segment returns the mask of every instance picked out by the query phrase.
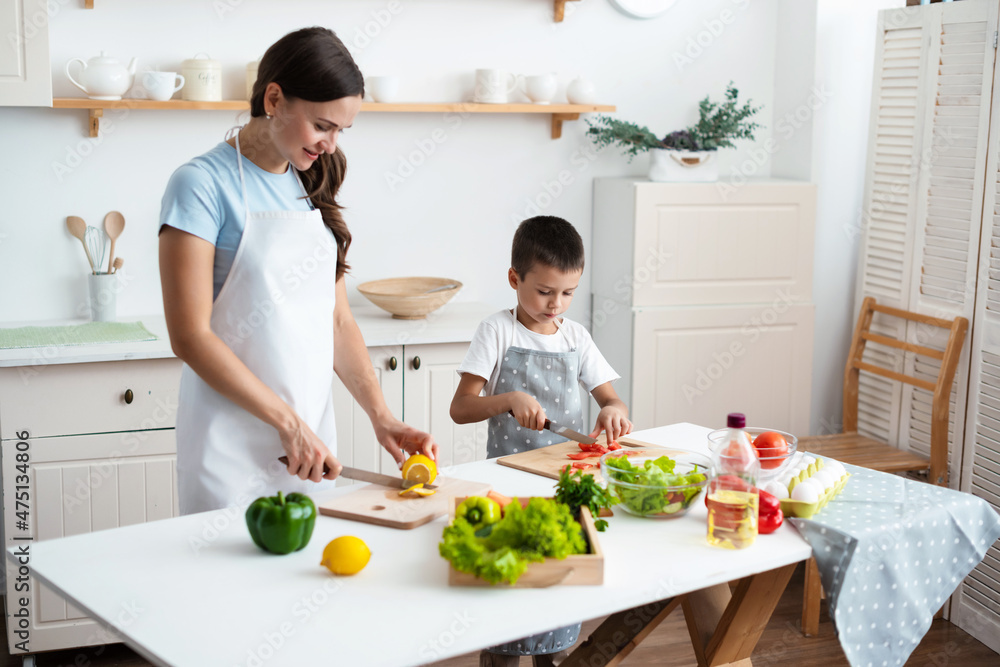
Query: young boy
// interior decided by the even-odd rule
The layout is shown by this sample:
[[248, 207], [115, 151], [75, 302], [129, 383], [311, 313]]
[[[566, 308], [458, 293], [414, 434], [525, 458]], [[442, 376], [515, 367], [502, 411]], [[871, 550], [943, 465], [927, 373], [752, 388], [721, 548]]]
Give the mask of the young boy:
[[[584, 267], [583, 241], [570, 223], [558, 217], [538, 216], [521, 222], [514, 236], [508, 281], [517, 294], [517, 307], [513, 310], [503, 310], [485, 319], [478, 327], [467, 354], [458, 371], [461, 377], [449, 414], [458, 424], [489, 420], [487, 454], [489, 458], [518, 453], [563, 441], [562, 437], [542, 429], [547, 418], [559, 424], [583, 432], [583, 387], [592, 394], [601, 408], [590, 436], [595, 437], [605, 430], [609, 443], [632, 431], [627, 409], [610, 385], [619, 378], [595, 346], [586, 328], [559, 315], [569, 308]], [[558, 652], [575, 644], [581, 626], [574, 625], [488, 649], [490, 653], [510, 655], [533, 655]]]

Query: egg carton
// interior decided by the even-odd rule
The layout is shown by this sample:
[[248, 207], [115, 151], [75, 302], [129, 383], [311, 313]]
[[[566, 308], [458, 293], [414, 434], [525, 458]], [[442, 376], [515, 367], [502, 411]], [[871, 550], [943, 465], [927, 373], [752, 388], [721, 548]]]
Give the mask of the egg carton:
[[[821, 510], [842, 491], [851, 475], [845, 472], [831, 487], [825, 489], [816, 502], [808, 502], [786, 498], [780, 500], [781, 509], [785, 516], [809, 519]], [[789, 495], [793, 492], [795, 487], [824, 467], [822, 459], [818, 459], [790, 480], [788, 485]]]

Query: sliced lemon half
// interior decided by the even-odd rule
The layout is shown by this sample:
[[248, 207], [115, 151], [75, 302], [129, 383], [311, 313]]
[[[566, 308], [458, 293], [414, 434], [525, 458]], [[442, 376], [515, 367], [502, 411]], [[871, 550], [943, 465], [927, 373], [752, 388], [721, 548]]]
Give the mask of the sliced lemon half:
[[434, 461], [425, 455], [419, 454], [415, 454], [407, 459], [401, 470], [403, 478], [408, 484], [427, 484], [432, 483], [437, 476], [437, 467]]

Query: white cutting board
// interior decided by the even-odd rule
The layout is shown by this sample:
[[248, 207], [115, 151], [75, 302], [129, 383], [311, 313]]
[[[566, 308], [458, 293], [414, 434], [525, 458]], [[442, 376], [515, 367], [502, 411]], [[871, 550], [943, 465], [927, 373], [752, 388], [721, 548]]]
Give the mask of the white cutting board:
[[421, 497], [411, 494], [399, 496], [400, 489], [376, 484], [365, 485], [352, 492], [329, 500], [318, 505], [319, 513], [323, 515], [405, 530], [416, 528], [450, 512], [453, 498], [459, 496], [486, 495], [493, 487], [487, 483], [439, 477], [433, 481], [439, 488], [433, 496]]

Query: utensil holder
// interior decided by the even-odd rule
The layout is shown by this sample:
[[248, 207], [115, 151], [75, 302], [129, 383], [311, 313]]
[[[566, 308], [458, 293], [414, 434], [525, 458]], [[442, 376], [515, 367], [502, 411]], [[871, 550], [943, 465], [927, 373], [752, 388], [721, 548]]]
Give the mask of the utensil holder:
[[118, 278], [114, 273], [87, 274], [88, 281], [91, 319], [97, 322], [116, 321], [116, 297], [120, 288]]

